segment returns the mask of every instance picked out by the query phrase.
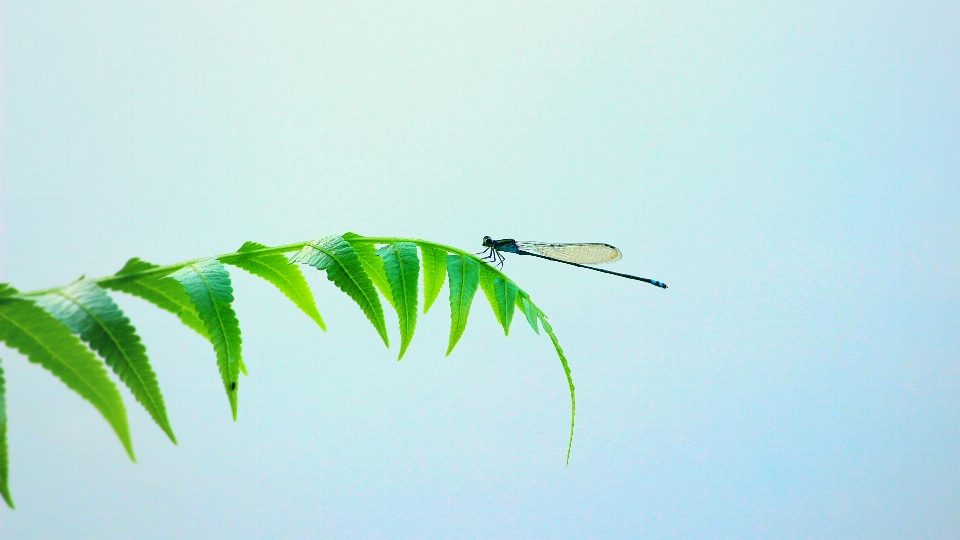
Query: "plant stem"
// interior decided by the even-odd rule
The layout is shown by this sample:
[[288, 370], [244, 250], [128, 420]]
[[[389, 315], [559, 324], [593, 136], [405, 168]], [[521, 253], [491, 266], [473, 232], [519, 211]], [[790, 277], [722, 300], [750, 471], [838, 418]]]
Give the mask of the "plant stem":
[[[94, 282], [101, 286], [135, 280], [156, 275], [163, 276], [200, 261], [210, 258], [206, 257], [158, 267], [143, 271], [121, 275], [113, 275], [95, 279]], [[249, 258], [273, 254], [281, 254], [299, 250], [314, 241], [303, 241], [295, 243], [249, 251], [241, 253], [233, 252], [219, 255], [212, 257], [224, 263], [231, 263]], [[381, 244], [386, 244], [400, 242], [409, 242], [421, 245], [428, 245], [452, 253], [474, 258], [484, 264], [487, 264], [474, 254], [446, 245], [413, 238], [378, 237], [359, 237], [352, 240], [358, 242]], [[46, 289], [22, 293], [18, 294], [25, 297], [37, 296], [57, 291], [60, 287]], [[510, 279], [493, 266], [487, 265], [489, 269], [504, 279]]]

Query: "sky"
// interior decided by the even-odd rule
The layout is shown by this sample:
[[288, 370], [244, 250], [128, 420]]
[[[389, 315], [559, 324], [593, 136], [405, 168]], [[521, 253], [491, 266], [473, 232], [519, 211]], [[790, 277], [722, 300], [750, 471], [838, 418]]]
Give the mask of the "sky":
[[461, 343], [445, 358], [449, 321], [446, 286], [399, 363], [396, 316], [388, 314], [393, 349], [386, 349], [357, 306], [314, 269], [304, 268], [329, 331], [323, 332], [267, 283], [231, 267], [247, 368], [233, 423], [211, 346], [167, 313], [121, 292], [112, 295], [139, 331], [158, 377], [178, 444], [174, 446], [124, 388], [137, 462], [132, 464], [100, 413], [39, 366], [0, 344], [6, 378], [11, 489], [18, 509], [0, 508], [0, 536], [13, 539], [98, 538], [954, 538], [960, 527], [960, 100], [960, 4], [948, 2], [444, 2], [49, 2], [4, 0], [0, 5], [0, 279], [26, 292], [113, 273], [134, 255], [162, 265], [234, 251], [248, 239], [275, 246], [342, 233], [421, 238], [479, 252], [481, 237], [611, 243], [625, 254], [611, 269], [661, 280], [669, 289], [508, 254], [504, 271], [546, 311], [569, 360], [577, 390], [577, 425], [569, 467], [565, 467], [570, 406], [565, 377], [549, 340], [518, 321], [506, 338], [480, 295]]

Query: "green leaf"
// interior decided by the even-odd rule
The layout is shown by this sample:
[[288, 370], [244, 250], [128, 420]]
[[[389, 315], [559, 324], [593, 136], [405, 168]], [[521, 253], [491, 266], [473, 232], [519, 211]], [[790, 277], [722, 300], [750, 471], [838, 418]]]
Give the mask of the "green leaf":
[[387, 301], [396, 309], [392, 292], [384, 267], [384, 262], [376, 252], [376, 248], [373, 243], [357, 241], [363, 237], [354, 233], [348, 232], [342, 236], [351, 246], [357, 254], [367, 275]]
[[304, 263], [327, 272], [327, 278], [355, 301], [376, 329], [387, 347], [389, 343], [382, 306], [377, 292], [358, 255], [353, 246], [342, 237], [334, 235], [310, 243], [291, 257], [290, 263]]
[[505, 335], [509, 335], [509, 331], [515, 311], [515, 306], [518, 293], [518, 287], [512, 281], [499, 277], [494, 278], [494, 286], [504, 326]]
[[[113, 281], [103, 284], [104, 288], [128, 293], [141, 298], [161, 308], [178, 316], [184, 324], [195, 331], [205, 339], [212, 342], [204, 323], [199, 318], [195, 308], [183, 287], [175, 281], [169, 280], [162, 275], [150, 275], [141, 277], [136, 275], [159, 266], [137, 258], [132, 258], [115, 276], [129, 276], [129, 280]], [[240, 369], [247, 376], [247, 370], [241, 358]]]
[[512, 322], [516, 300], [519, 289], [512, 281], [506, 280], [493, 272], [485, 264], [481, 269], [480, 284], [495, 314], [498, 321], [504, 329], [505, 335], [509, 335], [509, 329]]
[[126, 385], [155, 421], [175, 444], [176, 440], [168, 420], [162, 395], [154, 372], [150, 366], [145, 347], [128, 319], [104, 290], [91, 280], [81, 279], [69, 285], [38, 297], [35, 302], [69, 328], [98, 353]]
[[211, 258], [190, 264], [173, 273], [169, 277], [178, 281], [182, 285], [205, 325], [216, 353], [218, 366], [229, 401], [234, 421], [237, 415], [237, 400], [241, 359], [241, 338], [239, 324], [231, 304], [234, 298], [228, 271], [216, 258]]
[[377, 253], [383, 261], [383, 267], [392, 292], [393, 303], [398, 315], [401, 339], [401, 343], [398, 361], [403, 355], [413, 337], [417, 319], [417, 314], [419, 270], [419, 262], [416, 245], [408, 242], [399, 242], [382, 247]]
[[65, 326], [44, 310], [30, 301], [10, 296], [17, 292], [4, 284], [0, 289], [0, 340], [23, 354], [32, 362], [39, 364], [62, 380], [66, 385], [97, 408], [114, 430], [131, 459], [135, 460], [124, 406], [118, 389], [108, 376], [102, 362]]
[[449, 254], [446, 258], [447, 272], [449, 276], [449, 284], [451, 315], [451, 328], [448, 349], [446, 355], [450, 354], [464, 332], [467, 322], [469, 311], [480, 281], [480, 264], [475, 258], [457, 254]]
[[7, 427], [4, 372], [0, 366], [0, 494], [11, 509], [15, 507], [9, 489], [9, 473], [8, 450], [6, 435]]
[[[228, 262], [270, 282], [293, 302], [306, 314], [317, 323], [322, 330], [326, 331], [325, 325], [317, 309], [313, 295], [299, 267], [291, 264], [283, 254], [267, 254]], [[268, 248], [267, 246], [248, 240], [237, 252], [241, 253]]]
[[446, 274], [446, 262], [447, 252], [443, 250], [427, 245], [420, 245], [422, 256], [424, 271], [424, 313], [425, 315], [438, 296], [445, 280]]
[[[131, 276], [129, 280], [121, 281], [111, 281], [102, 285], [106, 289], [124, 292], [142, 298], [148, 302], [179, 317], [181, 322], [186, 325], [212, 344], [207, 328], [197, 315], [197, 311], [186, 292], [177, 282], [166, 279], [166, 275], [152, 275], [141, 277], [134, 275], [160, 266], [134, 257], [114, 275], [119, 276]], [[246, 376], [247, 368], [240, 359], [240, 370]]]
[[539, 319], [544, 328], [551, 340], [559, 357], [566, 376], [569, 388], [571, 400], [571, 424], [566, 463], [568, 467], [571, 452], [574, 433], [576, 405], [575, 396], [575, 388], [568, 362], [553, 330], [547, 319], [545, 314], [537, 309]]
[[141, 298], [179, 317], [184, 324], [209, 341], [210, 337], [203, 323], [197, 315], [196, 311], [184, 289], [178, 283], [156, 275], [138, 277], [134, 275], [159, 266], [137, 258], [132, 258], [126, 264], [115, 276], [131, 276], [130, 280], [124, 281], [114, 281], [104, 284], [105, 288], [128, 293]]
[[495, 290], [493, 285], [493, 281], [495, 274], [491, 271], [486, 263], [483, 263], [480, 268], [479, 284], [493, 310], [498, 322], [502, 325], [500, 318], [500, 311], [497, 302]]
[[516, 304], [524, 314], [533, 331], [539, 335], [539, 331], [538, 316], [539, 310], [529, 299], [529, 297], [526, 292], [520, 290], [516, 302]]

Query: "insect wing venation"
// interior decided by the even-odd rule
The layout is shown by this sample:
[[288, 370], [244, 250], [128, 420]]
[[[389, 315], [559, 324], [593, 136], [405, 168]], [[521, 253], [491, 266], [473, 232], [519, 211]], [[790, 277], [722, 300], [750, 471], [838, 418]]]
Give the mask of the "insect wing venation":
[[548, 257], [563, 261], [581, 264], [600, 264], [614, 262], [620, 260], [622, 256], [620, 250], [608, 244], [600, 243], [550, 243], [523, 241], [519, 241], [515, 244], [520, 250], [533, 252]]

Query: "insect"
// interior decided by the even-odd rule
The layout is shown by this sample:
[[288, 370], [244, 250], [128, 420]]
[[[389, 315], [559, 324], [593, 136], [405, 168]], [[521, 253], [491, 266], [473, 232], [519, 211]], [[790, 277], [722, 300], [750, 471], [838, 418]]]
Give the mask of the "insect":
[[502, 252], [533, 256], [549, 260], [648, 283], [666, 289], [667, 285], [659, 281], [597, 268], [585, 265], [608, 263], [620, 260], [622, 256], [620, 250], [611, 245], [603, 243], [550, 243], [505, 239], [495, 240], [488, 236], [484, 236], [482, 244], [485, 248], [483, 259], [502, 268], [504, 260]]
[[231, 385], [231, 391], [236, 390], [237, 386], [237, 384], [236, 382], [232, 382]]

